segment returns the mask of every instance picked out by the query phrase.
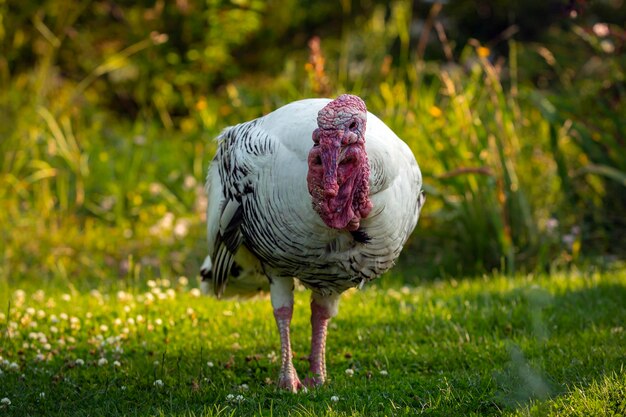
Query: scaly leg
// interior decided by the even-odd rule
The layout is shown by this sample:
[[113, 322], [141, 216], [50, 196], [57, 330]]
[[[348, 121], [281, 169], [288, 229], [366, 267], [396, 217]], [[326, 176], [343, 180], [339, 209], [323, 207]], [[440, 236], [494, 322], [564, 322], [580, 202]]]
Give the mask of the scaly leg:
[[304, 387], [298, 377], [292, 361], [292, 353], [290, 339], [290, 325], [293, 312], [293, 278], [273, 278], [270, 287], [271, 300], [277, 325], [279, 331], [281, 342], [281, 368], [278, 381], [278, 387], [288, 390], [295, 393]]
[[326, 346], [327, 327], [329, 320], [337, 314], [338, 310], [339, 294], [334, 294], [324, 297], [313, 292], [311, 303], [311, 325], [312, 329], [311, 346], [311, 353], [309, 357], [311, 377], [306, 378], [305, 383], [308, 386], [320, 386], [325, 382], [326, 378], [325, 350]]

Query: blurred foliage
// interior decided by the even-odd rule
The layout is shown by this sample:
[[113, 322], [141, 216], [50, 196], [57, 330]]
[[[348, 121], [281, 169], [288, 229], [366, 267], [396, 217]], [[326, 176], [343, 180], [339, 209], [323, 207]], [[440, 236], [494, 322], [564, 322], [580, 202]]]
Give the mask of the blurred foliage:
[[334, 96], [347, 91], [357, 94], [411, 146], [424, 172], [428, 202], [416, 233], [403, 257], [407, 275], [478, 274], [494, 269], [509, 271], [562, 267], [582, 262], [602, 263], [624, 257], [626, 162], [624, 122], [625, 13], [618, 0], [589, 3], [581, 1], [484, 2], [334, 1], [187, 0], [146, 2], [87, 1], [79, 2], [0, 0], [0, 247], [2, 276], [73, 277], [88, 269], [95, 278], [103, 274], [195, 274], [203, 252], [203, 176], [216, 147], [212, 139], [223, 127], [267, 113], [290, 101], [313, 96]]

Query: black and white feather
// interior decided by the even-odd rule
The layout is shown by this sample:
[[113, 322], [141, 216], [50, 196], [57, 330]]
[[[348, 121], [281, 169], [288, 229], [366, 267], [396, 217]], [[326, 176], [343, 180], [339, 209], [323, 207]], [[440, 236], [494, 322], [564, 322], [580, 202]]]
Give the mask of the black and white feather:
[[368, 217], [362, 220], [359, 230], [351, 232], [329, 228], [314, 210], [307, 186], [307, 157], [313, 143], [311, 136], [317, 125], [317, 113], [331, 100], [325, 99], [308, 99], [289, 104], [263, 117], [228, 128], [219, 137], [219, 148], [209, 170], [207, 181], [208, 202], [207, 215], [208, 247], [209, 253], [201, 269], [204, 287], [217, 295], [249, 295], [268, 288], [268, 278], [281, 276], [296, 277], [306, 286], [322, 294], [338, 293], [373, 279], [392, 267], [409, 235], [415, 227], [423, 202], [421, 172], [410, 149], [377, 117], [368, 112], [366, 135], [366, 149], [370, 164], [370, 199], [374, 207]]

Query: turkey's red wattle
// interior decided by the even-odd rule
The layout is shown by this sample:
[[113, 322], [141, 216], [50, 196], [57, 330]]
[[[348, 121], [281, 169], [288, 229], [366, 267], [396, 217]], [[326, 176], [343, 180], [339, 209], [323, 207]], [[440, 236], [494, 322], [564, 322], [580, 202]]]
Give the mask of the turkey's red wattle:
[[318, 128], [313, 133], [314, 145], [308, 156], [308, 164], [309, 168], [307, 178], [308, 188], [313, 200], [313, 206], [327, 226], [335, 229], [358, 230], [361, 219], [367, 217], [372, 207], [369, 197], [369, 179], [370, 169], [365, 146], [365, 128], [367, 115], [365, 105], [361, 99], [355, 96], [344, 95], [331, 102], [318, 113]]

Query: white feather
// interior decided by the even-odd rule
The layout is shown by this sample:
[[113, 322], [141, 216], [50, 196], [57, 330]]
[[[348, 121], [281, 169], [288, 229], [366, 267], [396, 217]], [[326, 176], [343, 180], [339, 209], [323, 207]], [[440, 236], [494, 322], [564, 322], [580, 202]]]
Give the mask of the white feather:
[[[250, 272], [245, 280], [258, 280], [262, 272], [271, 276], [298, 276], [306, 285], [318, 275], [331, 274], [344, 278], [345, 282], [329, 289], [328, 293], [337, 293], [377, 276], [391, 267], [417, 222], [421, 205], [420, 199], [422, 182], [421, 172], [409, 147], [401, 140], [375, 115], [368, 113], [366, 132], [366, 148], [371, 170], [370, 174], [372, 213], [360, 223], [372, 240], [366, 244], [356, 243], [348, 232], [328, 228], [312, 207], [306, 179], [308, 169], [307, 158], [312, 145], [312, 133], [317, 127], [317, 113], [331, 100], [327, 99], [308, 99], [289, 104], [257, 120], [246, 132], [248, 139], [262, 141], [272, 151], [259, 155], [242, 145], [234, 148], [228, 157], [234, 158], [245, 178], [220, 178], [217, 168], [219, 161], [215, 161], [209, 171], [207, 186], [209, 201], [207, 209], [208, 254], [214, 253], [218, 233], [225, 230], [240, 203], [225, 197], [224, 192], [237, 194], [236, 182], [248, 181], [254, 190], [253, 194], [237, 197], [248, 204], [280, 245], [262, 245], [256, 242], [244, 242], [254, 253], [238, 251], [235, 255], [235, 262], [244, 264]], [[249, 238], [255, 239], [253, 226], [242, 224]], [[209, 257], [205, 264], [214, 268]], [[222, 139], [228, 135], [228, 130], [221, 135]], [[362, 276], [355, 276], [355, 267]]]

